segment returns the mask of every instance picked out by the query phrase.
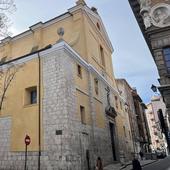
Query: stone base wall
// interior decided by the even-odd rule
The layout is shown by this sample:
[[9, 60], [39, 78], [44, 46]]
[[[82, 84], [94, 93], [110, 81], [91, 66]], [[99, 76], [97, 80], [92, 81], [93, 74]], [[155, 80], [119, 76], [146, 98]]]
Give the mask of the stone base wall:
[[[49, 163], [49, 167], [54, 168], [58, 168], [64, 170], [68, 169], [73, 170], [88, 170], [88, 156], [89, 158], [89, 165], [92, 169], [95, 165], [95, 163], [98, 156], [102, 157], [104, 164], [108, 164], [113, 161], [112, 150], [111, 145], [110, 132], [108, 128], [102, 129], [95, 127], [93, 133], [92, 126], [82, 125], [78, 119], [76, 115], [77, 110], [76, 101], [76, 88], [73, 75], [74, 76], [75, 72], [74, 69], [75, 61], [63, 50], [51, 53], [43, 58], [43, 75], [44, 85], [43, 116], [44, 138], [44, 143], [45, 153]], [[56, 135], [56, 131], [62, 131], [62, 135]], [[103, 108], [103, 112], [105, 115], [105, 111]]]

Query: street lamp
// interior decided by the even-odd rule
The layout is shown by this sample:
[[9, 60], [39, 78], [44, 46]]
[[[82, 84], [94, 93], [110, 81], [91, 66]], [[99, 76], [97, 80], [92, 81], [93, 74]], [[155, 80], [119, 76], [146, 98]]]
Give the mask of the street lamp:
[[156, 86], [152, 84], [151, 88], [153, 92], [157, 92], [157, 87]]

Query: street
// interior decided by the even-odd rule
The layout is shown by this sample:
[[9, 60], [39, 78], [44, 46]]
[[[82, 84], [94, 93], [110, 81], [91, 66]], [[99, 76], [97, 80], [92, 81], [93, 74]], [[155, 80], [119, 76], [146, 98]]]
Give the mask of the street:
[[160, 160], [152, 164], [148, 165], [144, 167], [143, 166], [143, 170], [170, 170], [170, 156], [168, 156], [168, 157], [162, 160]]

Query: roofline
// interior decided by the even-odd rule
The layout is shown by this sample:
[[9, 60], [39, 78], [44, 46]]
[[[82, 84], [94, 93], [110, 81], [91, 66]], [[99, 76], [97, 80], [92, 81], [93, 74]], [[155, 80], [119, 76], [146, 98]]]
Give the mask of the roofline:
[[8, 61], [1, 64], [0, 63], [0, 67], [4, 65], [8, 65], [7, 64], [15, 62], [22, 59], [26, 58], [30, 56], [38, 53], [46, 50], [51, 48], [53, 46], [50, 44], [44, 48], [41, 49], [34, 52], [30, 53], [27, 54], [16, 58]]
[[[111, 50], [113, 54], [114, 50], [114, 49], [108, 34], [106, 30], [105, 26], [101, 17], [99, 14], [97, 14], [91, 10], [88, 6], [84, 6], [86, 7], [84, 8], [87, 13], [89, 12], [90, 14], [97, 18], [101, 21], [101, 24], [103, 28], [104, 33], [108, 41], [107, 42], [104, 38], [104, 41], [106, 41], [106, 43], [109, 47]], [[99, 34], [102, 34], [100, 33], [102, 32], [98, 31]]]
[[[0, 41], [0, 47], [4, 45], [4, 44], [9, 42], [12, 41], [12, 42], [16, 40], [29, 35], [32, 34], [33, 31], [39, 28], [44, 28], [55, 23], [57, 23], [57, 22], [62, 20], [68, 17], [71, 17], [73, 12], [81, 9], [85, 9], [83, 10], [87, 13], [89, 12], [96, 17], [102, 21], [100, 16], [97, 14], [91, 11], [91, 10], [87, 5], [83, 6], [81, 3], [80, 5], [76, 5], [68, 9], [68, 11], [60, 15], [49, 20], [45, 22], [43, 22], [41, 21], [30, 26], [29, 25], [29, 29], [16, 35], [12, 37], [9, 37], [11, 36], [5, 38], [1, 40]], [[106, 31], [104, 26], [102, 22], [103, 27], [104, 27], [104, 31], [108, 40], [109, 41], [104, 40], [109, 48], [110, 48], [112, 53], [114, 50], [111, 42]]]
[[30, 26], [29, 29], [16, 35], [12, 37], [9, 37], [11, 36], [5, 38], [1, 40], [0, 41], [0, 46], [5, 45], [3, 44], [10, 41], [14, 41], [18, 39], [31, 34], [33, 30], [34, 30], [41, 27], [44, 28], [49, 25], [51, 25], [55, 23], [68, 17], [72, 16], [70, 12], [68, 12], [70, 11], [66, 12], [60, 15], [49, 20], [45, 22], [43, 22], [41, 21], [35, 24]]
[[126, 79], [122, 78], [119, 78], [115, 80], [118, 81], [123, 81], [132, 91], [133, 89], [129, 84]]
[[137, 98], [137, 100], [139, 100], [142, 104], [143, 102], [143, 101], [140, 96], [137, 92], [138, 91], [133, 90], [132, 93], [133, 97]]
[[143, 107], [143, 108], [147, 109], [147, 108], [146, 104], [142, 102], [141, 104]]

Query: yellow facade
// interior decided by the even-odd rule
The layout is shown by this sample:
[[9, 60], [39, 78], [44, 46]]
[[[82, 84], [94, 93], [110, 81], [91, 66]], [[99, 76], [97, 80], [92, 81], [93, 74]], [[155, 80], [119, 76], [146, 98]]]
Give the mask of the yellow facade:
[[[100, 19], [79, 9], [80, 10], [73, 11], [71, 15], [67, 13], [52, 20], [45, 23], [39, 23], [33, 26], [27, 31], [7, 41], [2, 41], [0, 48], [0, 58], [6, 57], [9, 59], [14, 59], [27, 54], [31, 53], [34, 47], [43, 48], [50, 44], [55, 44], [59, 40], [59, 36], [57, 34], [57, 28], [63, 27], [65, 31], [63, 39], [87, 62], [91, 64], [100, 73], [105, 72], [108, 83], [116, 89], [116, 85], [113, 73], [112, 60], [111, 61], [112, 48], [108, 44], [106, 36], [103, 30], [102, 24]], [[0, 117], [8, 116], [12, 116], [12, 134], [11, 147], [12, 151], [22, 151], [25, 149], [24, 140], [25, 135], [28, 134], [31, 136], [31, 145], [29, 146], [29, 150], [38, 150], [38, 103], [33, 105], [25, 105], [25, 92], [26, 88], [37, 86], [37, 92], [38, 90], [38, 76], [39, 72], [38, 68], [38, 59], [35, 59], [24, 64], [22, 68], [17, 73], [8, 90], [5, 100], [3, 104], [3, 108], [0, 114]], [[90, 113], [91, 111], [89, 105], [90, 100], [89, 95], [89, 76], [87, 71], [82, 66], [82, 78], [77, 75], [77, 64], [75, 64], [74, 71], [75, 69], [74, 77], [77, 90], [76, 94], [77, 100], [77, 116], [79, 120], [81, 120], [80, 113], [80, 105], [85, 106], [85, 118], [86, 124], [90, 125], [92, 120]], [[93, 87], [93, 96], [95, 100], [96, 118], [96, 124], [98, 128], [106, 128], [106, 121], [103, 112], [103, 105], [101, 101], [100, 84], [99, 85], [99, 93], [97, 96]], [[101, 53], [100, 49], [101, 45], [103, 49], [105, 66], [102, 63]], [[118, 116], [118, 125], [122, 124], [122, 118]], [[111, 104], [115, 105], [114, 101], [114, 96], [112, 96]], [[94, 82], [95, 76], [90, 78], [92, 83]], [[97, 22], [100, 26], [101, 30], [97, 27]], [[121, 112], [119, 106], [118, 113]], [[122, 130], [119, 134], [123, 134]], [[43, 90], [43, 83], [42, 88]]]
[[26, 63], [20, 68], [19, 69], [14, 79], [11, 83], [7, 91], [6, 96], [3, 103], [1, 113], [0, 111], [0, 116], [4, 117], [5, 116], [12, 116], [11, 147], [12, 151], [24, 150], [25, 148], [24, 139], [26, 134], [30, 134], [31, 138], [31, 144], [28, 148], [35, 151], [38, 145], [38, 137], [37, 139], [38, 133], [38, 103], [32, 105], [27, 103], [26, 94], [26, 88], [33, 87], [37, 86], [36, 87], [38, 88], [38, 61], [39, 60], [35, 59]]

